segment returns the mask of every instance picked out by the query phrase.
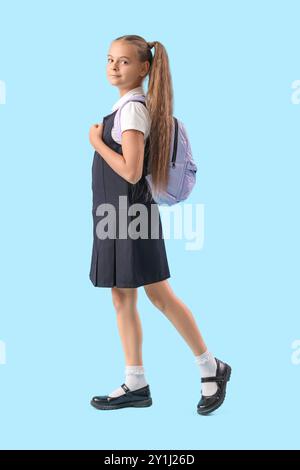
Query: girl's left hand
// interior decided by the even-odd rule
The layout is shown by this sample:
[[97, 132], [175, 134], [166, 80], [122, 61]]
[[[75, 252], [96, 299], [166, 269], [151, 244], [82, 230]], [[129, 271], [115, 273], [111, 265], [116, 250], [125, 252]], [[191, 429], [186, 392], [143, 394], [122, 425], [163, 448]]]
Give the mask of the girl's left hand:
[[91, 127], [89, 133], [89, 139], [92, 146], [96, 149], [96, 148], [101, 140], [102, 140], [103, 124], [104, 123], [98, 123], [100, 124], [95, 124], [92, 126]]

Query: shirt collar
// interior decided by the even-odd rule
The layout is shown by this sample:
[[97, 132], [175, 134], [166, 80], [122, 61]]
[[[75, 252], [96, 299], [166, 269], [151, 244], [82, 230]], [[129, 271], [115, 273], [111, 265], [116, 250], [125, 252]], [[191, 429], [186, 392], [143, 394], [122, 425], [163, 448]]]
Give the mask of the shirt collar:
[[114, 111], [120, 107], [126, 100], [127, 102], [128, 97], [132, 95], [137, 95], [135, 94], [141, 95], [139, 94], [145, 95], [144, 91], [142, 86], [140, 86], [130, 90], [124, 95], [113, 105], [112, 110], [113, 111]]

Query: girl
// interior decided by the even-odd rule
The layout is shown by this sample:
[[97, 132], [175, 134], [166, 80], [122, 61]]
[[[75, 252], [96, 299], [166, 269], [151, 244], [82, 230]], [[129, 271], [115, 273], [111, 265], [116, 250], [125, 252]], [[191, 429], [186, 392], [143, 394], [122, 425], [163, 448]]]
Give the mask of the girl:
[[[93, 125], [90, 130], [90, 142], [95, 150], [92, 170], [93, 214], [94, 234], [90, 274], [90, 279], [95, 287], [110, 287], [126, 362], [124, 383], [107, 395], [92, 397], [91, 404], [98, 409], [116, 409], [126, 407], [149, 407], [152, 403], [150, 388], [145, 376], [142, 355], [142, 329], [137, 307], [137, 288], [143, 285], [149, 299], [169, 319], [191, 348], [201, 373], [202, 392], [197, 407], [198, 414], [207, 414], [218, 408], [224, 401], [227, 381], [230, 377], [231, 367], [215, 357], [207, 348], [190, 310], [175, 294], [167, 280], [170, 276], [159, 211], [145, 178], [150, 168], [154, 191], [166, 188], [173, 117], [173, 92], [167, 52], [159, 41], [149, 43], [142, 37], [135, 35], [125, 35], [115, 39], [110, 46], [106, 71], [109, 82], [119, 90], [120, 98], [112, 108], [112, 113], [104, 117], [102, 123]], [[139, 223], [147, 237], [128, 237], [129, 227], [134, 219], [131, 214], [134, 204], [139, 204], [138, 209], [144, 217]], [[118, 109], [123, 103], [136, 94], [146, 96], [146, 102], [128, 101], [121, 110], [121, 138], [117, 134], [114, 124], [114, 119]], [[143, 90], [143, 82], [148, 74], [149, 78], [147, 96]], [[151, 237], [152, 228], [157, 228], [158, 238]], [[151, 216], [153, 209], [156, 214], [156, 227]], [[128, 206], [122, 206], [125, 199]], [[156, 52], [152, 56], [153, 46]], [[109, 231], [103, 230], [108, 225]]]

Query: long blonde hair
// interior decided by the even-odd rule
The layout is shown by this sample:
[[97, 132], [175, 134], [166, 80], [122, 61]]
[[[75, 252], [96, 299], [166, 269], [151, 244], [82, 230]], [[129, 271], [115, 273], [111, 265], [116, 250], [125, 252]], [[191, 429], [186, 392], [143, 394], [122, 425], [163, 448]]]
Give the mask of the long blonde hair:
[[[122, 40], [136, 46], [138, 57], [141, 62], [150, 61], [148, 90], [146, 94], [146, 103], [151, 119], [151, 127], [149, 137], [149, 165], [154, 192], [166, 189], [168, 181], [168, 173], [171, 137], [173, 122], [173, 90], [168, 55], [164, 46], [159, 41], [147, 42], [143, 37], [136, 35], [125, 35], [115, 39], [115, 41]], [[151, 49], [154, 45], [155, 49], [155, 53], [153, 57]]]

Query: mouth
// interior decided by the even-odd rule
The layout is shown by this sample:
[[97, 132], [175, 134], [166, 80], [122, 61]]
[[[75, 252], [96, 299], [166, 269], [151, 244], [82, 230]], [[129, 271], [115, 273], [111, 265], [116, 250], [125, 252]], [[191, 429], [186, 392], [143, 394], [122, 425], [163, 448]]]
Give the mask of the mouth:
[[121, 76], [117, 75], [111, 75], [111, 77], [115, 77], [119, 78]]

